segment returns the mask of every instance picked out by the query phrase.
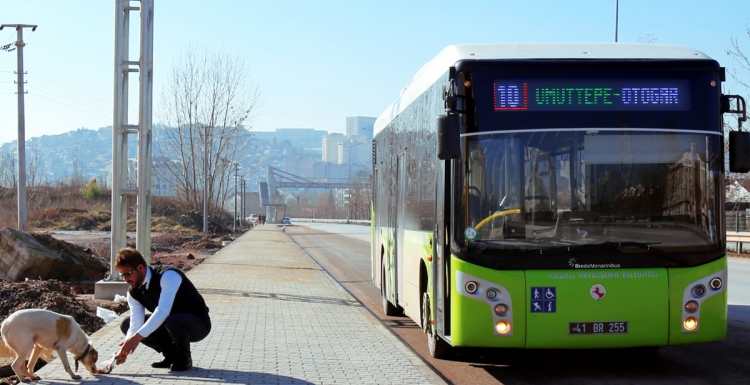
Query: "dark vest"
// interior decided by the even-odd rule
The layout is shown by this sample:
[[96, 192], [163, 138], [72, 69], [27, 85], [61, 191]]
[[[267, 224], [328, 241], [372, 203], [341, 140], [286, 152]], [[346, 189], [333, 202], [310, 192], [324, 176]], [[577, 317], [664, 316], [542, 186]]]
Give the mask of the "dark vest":
[[160, 282], [163, 273], [169, 270], [177, 272], [181, 276], [182, 281], [177, 291], [170, 314], [183, 313], [192, 313], [201, 318], [208, 319], [208, 314], [209, 310], [203, 298], [192, 283], [182, 271], [167, 265], [156, 265], [148, 268], [151, 270], [151, 277], [148, 289], [144, 291], [142, 288], [134, 289], [131, 286], [128, 290], [130, 295], [148, 310], [153, 313], [158, 304], [162, 288]]

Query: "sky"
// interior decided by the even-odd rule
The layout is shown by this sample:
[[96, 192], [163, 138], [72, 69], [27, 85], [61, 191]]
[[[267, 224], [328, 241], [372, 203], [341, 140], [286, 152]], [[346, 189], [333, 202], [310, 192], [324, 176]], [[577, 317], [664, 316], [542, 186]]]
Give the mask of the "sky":
[[[278, 0], [215, 0], [211, 2], [187, 0], [154, 0], [154, 123], [158, 123], [163, 93], [176, 60], [192, 49], [221, 50], [244, 60], [250, 80], [258, 87], [264, 101], [246, 127], [252, 130], [271, 131], [280, 128], [311, 128], [344, 133], [347, 116], [379, 116], [396, 98], [411, 77], [443, 48], [452, 44], [541, 42], [546, 43], [614, 43], [617, 0], [486, 0], [482, 1], [404, 0]], [[46, 135], [56, 135], [81, 128], [94, 129], [113, 125], [114, 54], [115, 44], [115, 0], [0, 0], [0, 24], [36, 24], [36, 31], [24, 30], [25, 112], [25, 139]], [[620, 43], [648, 43], [686, 46], [704, 52], [730, 71], [739, 67], [725, 54], [735, 37], [750, 55], [750, 10], [746, 0], [619, 0], [617, 36]], [[16, 52], [0, 52], [0, 144], [17, 140]], [[15, 42], [18, 33], [12, 27], [0, 30], [0, 46]], [[724, 93], [750, 94], [730, 79], [724, 85]], [[133, 35], [130, 47], [137, 60], [137, 35]], [[130, 32], [137, 31], [138, 17], [134, 14]], [[137, 100], [133, 91], [130, 106]]]

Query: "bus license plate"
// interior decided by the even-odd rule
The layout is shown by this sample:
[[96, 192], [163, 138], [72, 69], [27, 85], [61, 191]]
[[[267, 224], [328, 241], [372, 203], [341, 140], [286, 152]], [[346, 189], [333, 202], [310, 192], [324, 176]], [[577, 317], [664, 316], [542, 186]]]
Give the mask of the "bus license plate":
[[628, 331], [628, 322], [573, 322], [569, 323], [569, 334], [626, 334]]

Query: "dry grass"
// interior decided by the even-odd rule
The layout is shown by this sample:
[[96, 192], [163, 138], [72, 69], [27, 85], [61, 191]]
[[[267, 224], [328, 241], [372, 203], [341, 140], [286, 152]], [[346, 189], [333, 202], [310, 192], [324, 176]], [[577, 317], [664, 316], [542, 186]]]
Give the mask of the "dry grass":
[[[28, 230], [45, 231], [63, 230], [100, 231], [111, 231], [111, 191], [97, 187], [97, 194], [91, 194], [91, 185], [72, 185], [59, 183], [54, 186], [27, 186], [27, 216]], [[164, 197], [153, 197], [151, 206], [152, 232], [194, 232], [200, 229], [195, 217], [201, 217], [202, 208], [198, 208], [187, 203]], [[5, 227], [17, 228], [18, 219], [16, 189], [0, 187], [0, 228]], [[217, 223], [219, 227], [227, 228], [232, 222], [232, 215], [220, 209], [209, 214], [212, 223]], [[128, 203], [126, 224], [128, 231], [136, 231], [136, 214], [135, 199], [130, 199]]]

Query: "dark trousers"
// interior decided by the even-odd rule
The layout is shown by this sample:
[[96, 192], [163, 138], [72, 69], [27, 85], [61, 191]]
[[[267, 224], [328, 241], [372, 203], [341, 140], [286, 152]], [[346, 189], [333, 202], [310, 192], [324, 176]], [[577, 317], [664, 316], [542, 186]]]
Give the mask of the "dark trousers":
[[[191, 358], [190, 351], [190, 342], [197, 342], [203, 340], [209, 333], [211, 329], [210, 319], [206, 315], [205, 319], [197, 316], [191, 313], [178, 313], [169, 315], [161, 326], [148, 336], [144, 338], [141, 342], [145, 345], [164, 355], [165, 359], [172, 362], [182, 363]], [[126, 334], [130, 325], [130, 318], [126, 318], [121, 325], [121, 331]], [[146, 314], [145, 320], [149, 320], [150, 314]]]

